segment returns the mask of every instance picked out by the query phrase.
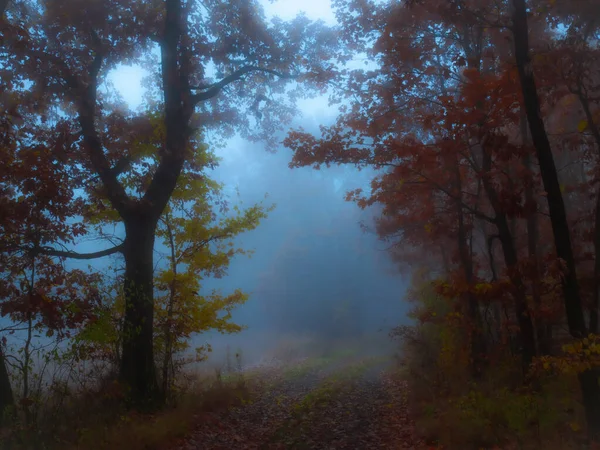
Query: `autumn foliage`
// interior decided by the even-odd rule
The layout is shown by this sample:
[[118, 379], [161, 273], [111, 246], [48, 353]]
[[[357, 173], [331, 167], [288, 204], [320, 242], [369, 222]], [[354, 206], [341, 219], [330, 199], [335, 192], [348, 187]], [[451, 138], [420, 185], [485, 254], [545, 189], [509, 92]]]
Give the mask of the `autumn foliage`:
[[[299, 97], [327, 92], [331, 104], [339, 106], [338, 118], [315, 135], [300, 128], [288, 132], [283, 144], [293, 151], [292, 168], [343, 165], [374, 170], [369, 190], [351, 190], [346, 197], [362, 208], [379, 207], [376, 231], [401, 269], [412, 273], [413, 326], [395, 330], [404, 343], [416, 414], [436, 420], [458, 418], [455, 428], [432, 432], [431, 440], [457, 448], [528, 443], [545, 446], [561, 430], [577, 441], [584, 427], [590, 440], [600, 437], [599, 343], [600, 269], [600, 9], [597, 1], [565, 0], [479, 2], [474, 0], [332, 0], [339, 26], [336, 31], [301, 15], [289, 22], [278, 19], [268, 22], [259, 1], [188, 1], [15, 0], [0, 2], [0, 314], [4, 318], [0, 348], [0, 412], [29, 426], [37, 420], [41, 383], [33, 375], [35, 354], [44, 362], [103, 363], [114, 372], [115, 397], [132, 408], [153, 409], [167, 401], [175, 386], [175, 370], [189, 360], [174, 357], [187, 349], [190, 336], [213, 329], [229, 334], [242, 328], [231, 321], [231, 311], [249, 298], [243, 291], [200, 293], [205, 278], [225, 276], [231, 259], [248, 251], [233, 244], [236, 235], [256, 228], [271, 208], [263, 204], [229, 209], [220, 187], [207, 174], [219, 163], [211, 150], [235, 134], [275, 149], [280, 130], [293, 119]], [[108, 82], [108, 74], [122, 65], [137, 64], [148, 70], [144, 103], [133, 112]], [[70, 262], [111, 257], [112, 273], [70, 266]], [[569, 401], [568, 412], [547, 416], [539, 411], [556, 411], [557, 385]], [[83, 238], [100, 238], [101, 251], [78, 252]], [[5, 336], [24, 335], [23, 346], [11, 353]], [[9, 359], [21, 378], [17, 390], [10, 385]], [[166, 265], [155, 267], [154, 252], [161, 245]], [[53, 344], [50, 352], [35, 339], [43, 334]], [[195, 355], [203, 360], [208, 346]], [[349, 308], [361, 309], [353, 297]]]
[[[482, 384], [503, 362], [499, 355], [520, 359], [521, 384], [539, 390], [536, 367], [569, 366], [577, 372], [590, 436], [596, 436], [600, 428], [599, 393], [592, 348], [587, 348], [588, 333], [597, 333], [600, 239], [599, 200], [597, 180], [600, 143], [598, 107], [597, 23], [588, 2], [538, 1], [528, 12], [523, 1], [488, 3], [465, 1], [449, 2], [432, 0], [409, 2], [336, 2], [348, 51], [369, 55], [373, 69], [338, 69], [330, 94], [342, 111], [334, 125], [321, 127], [320, 137], [295, 129], [284, 143], [295, 152], [291, 167], [343, 164], [375, 168], [378, 172], [367, 193], [360, 189], [347, 193], [362, 208], [380, 204], [383, 210], [376, 227], [380, 237], [392, 245], [392, 256], [404, 266], [427, 268], [427, 274], [415, 287], [431, 283], [438, 300], [446, 303], [443, 314], [421, 296], [414, 314], [418, 329], [432, 323], [445, 337], [430, 349], [444, 357], [446, 345], [457, 345], [468, 353], [450, 353], [468, 366], [468, 378]], [[572, 350], [589, 362], [575, 363]], [[418, 341], [407, 339], [418, 353]], [[565, 326], [576, 343], [570, 343]]]

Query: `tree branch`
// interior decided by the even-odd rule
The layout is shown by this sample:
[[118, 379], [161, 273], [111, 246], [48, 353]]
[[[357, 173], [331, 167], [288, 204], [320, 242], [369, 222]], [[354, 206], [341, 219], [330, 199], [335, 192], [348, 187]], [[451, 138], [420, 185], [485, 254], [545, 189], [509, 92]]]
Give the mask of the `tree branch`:
[[62, 257], [74, 259], [83, 260], [94, 259], [112, 255], [116, 253], [122, 252], [124, 248], [124, 244], [120, 244], [111, 248], [95, 252], [89, 253], [80, 253], [69, 251], [64, 251], [55, 249], [48, 247], [41, 247], [33, 248], [32, 251], [35, 254], [40, 254], [50, 256]]
[[250, 66], [245, 66], [237, 70], [216, 83], [206, 86], [192, 87], [191, 90], [203, 91], [192, 96], [191, 99], [193, 104], [213, 98], [226, 86], [240, 79], [247, 74], [253, 72], [261, 72], [270, 74], [278, 77], [291, 79], [297, 77], [297, 75], [285, 74], [275, 70], [256, 66], [248, 65]]
[[226, 233], [211, 236], [183, 250], [178, 260], [178, 264], [185, 258], [190, 256], [190, 252], [197, 252], [201, 249], [205, 248], [209, 243], [219, 240], [229, 239], [235, 235], [232, 233], [224, 232]]
[[91, 162], [106, 189], [107, 196], [111, 204], [123, 218], [127, 213], [130, 200], [124, 188], [119, 182], [104, 153], [101, 140], [95, 126], [97, 94], [97, 78], [103, 62], [103, 54], [100, 39], [93, 30], [90, 34], [94, 47], [94, 58], [89, 70], [89, 84], [79, 89], [80, 98], [78, 104], [78, 119]]
[[0, 19], [2, 19], [4, 15], [4, 13], [8, 6], [10, 0], [0, 0]]

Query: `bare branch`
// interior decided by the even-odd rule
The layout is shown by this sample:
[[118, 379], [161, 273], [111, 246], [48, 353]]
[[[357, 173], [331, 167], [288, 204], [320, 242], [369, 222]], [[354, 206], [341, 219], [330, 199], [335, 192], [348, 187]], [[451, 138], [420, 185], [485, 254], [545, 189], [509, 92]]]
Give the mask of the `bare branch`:
[[297, 77], [297, 75], [285, 74], [275, 70], [256, 66], [244, 66], [233, 73], [227, 76], [218, 82], [207, 86], [192, 87], [193, 90], [202, 91], [192, 96], [191, 99], [193, 104], [210, 99], [217, 95], [224, 87], [240, 79], [247, 74], [253, 72], [261, 72], [270, 74], [282, 78], [292, 79]]
[[111, 255], [117, 253], [122, 252], [124, 248], [124, 244], [121, 244], [114, 247], [107, 249], [95, 252], [89, 253], [80, 253], [69, 251], [64, 251], [55, 249], [48, 247], [43, 247], [33, 248], [32, 251], [35, 254], [40, 254], [50, 256], [62, 257], [81, 260], [95, 259]]

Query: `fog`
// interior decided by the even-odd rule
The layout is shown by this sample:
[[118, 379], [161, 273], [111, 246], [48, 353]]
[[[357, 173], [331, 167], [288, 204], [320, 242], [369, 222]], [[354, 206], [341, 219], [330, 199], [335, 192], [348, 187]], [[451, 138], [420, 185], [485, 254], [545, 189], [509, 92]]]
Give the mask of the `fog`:
[[[344, 199], [345, 191], [363, 186], [368, 182], [369, 174], [346, 168], [334, 168], [318, 171], [310, 169], [288, 169], [291, 153], [282, 147], [276, 154], [268, 153], [259, 145], [237, 141], [230, 144], [237, 157], [228, 157], [226, 148], [221, 152], [224, 160], [214, 175], [231, 188], [234, 184], [239, 190], [240, 200], [246, 205], [261, 201], [268, 192], [267, 202], [276, 203], [276, 208], [257, 229], [238, 238], [240, 246], [256, 251], [251, 258], [238, 257], [230, 267], [228, 276], [218, 280], [208, 280], [204, 289], [220, 288], [226, 291], [237, 287], [252, 294], [249, 301], [234, 313], [234, 320], [249, 327], [236, 336], [205, 335], [194, 338], [197, 344], [209, 342], [215, 350], [211, 358], [219, 360], [228, 346], [242, 349], [244, 356], [251, 360], [262, 357], [264, 352], [288, 336], [308, 336], [320, 340], [338, 339], [379, 335], [384, 342], [390, 328], [405, 322], [406, 305], [402, 300], [405, 290], [405, 275], [391, 263], [385, 246], [370, 229], [375, 212], [361, 209]], [[315, 119], [309, 117], [302, 126], [315, 124]]]
[[[214, 348], [208, 363], [219, 365], [226, 357], [226, 352], [241, 351], [245, 364], [251, 365], [262, 360], [286, 342], [310, 339], [321, 344], [339, 339], [368, 337], [373, 351], [388, 347], [390, 328], [407, 322], [406, 314], [408, 306], [403, 302], [408, 274], [403, 272], [391, 262], [384, 243], [371, 231], [376, 211], [363, 211], [355, 204], [345, 201], [345, 191], [361, 187], [367, 190], [374, 174], [369, 170], [360, 171], [347, 167], [334, 167], [318, 170], [308, 168], [290, 169], [291, 152], [281, 145], [274, 154], [265, 150], [264, 145], [234, 138], [216, 152], [222, 160], [217, 169], [209, 175], [224, 184], [224, 190], [232, 203], [240, 202], [246, 207], [262, 201], [277, 206], [256, 230], [241, 235], [236, 241], [239, 246], [254, 251], [251, 259], [239, 255], [229, 267], [228, 275], [220, 279], [205, 280], [203, 290], [221, 289], [224, 294], [238, 288], [250, 294], [249, 301], [234, 312], [233, 321], [248, 328], [240, 333], [228, 336], [212, 333], [192, 337], [192, 347], [209, 344]], [[305, 13], [309, 18], [335, 24], [335, 18], [328, 1], [311, 0], [300, 3], [281, 0], [262, 2], [268, 18], [292, 19], [299, 13]], [[300, 113], [290, 128], [300, 127], [317, 134], [320, 126], [334, 122], [338, 110], [328, 105], [327, 95], [299, 101]], [[133, 109], [141, 103], [143, 92], [140, 85], [143, 73], [136, 68], [124, 67], [110, 75], [110, 80]]]
[[[236, 335], [224, 335], [214, 332], [193, 336], [191, 348], [209, 343], [213, 350], [206, 365], [217, 365], [223, 362], [228, 351], [242, 352], [244, 364], [251, 365], [261, 361], [286, 342], [312, 341], [322, 346], [337, 340], [362, 339], [371, 343], [373, 351], [388, 347], [390, 328], [406, 322], [407, 305], [404, 301], [407, 275], [393, 264], [383, 244], [371, 230], [377, 211], [365, 210], [345, 200], [345, 192], [361, 187], [367, 189], [374, 174], [368, 170], [359, 171], [348, 167], [334, 167], [318, 170], [308, 168], [290, 169], [291, 152], [282, 146], [274, 153], [268, 152], [263, 144], [249, 142], [236, 136], [215, 151], [222, 161], [210, 176], [223, 184], [225, 194], [231, 203], [248, 207], [262, 201], [265, 205], [276, 204], [275, 208], [256, 230], [240, 235], [235, 242], [236, 246], [253, 251], [252, 257], [236, 256], [223, 278], [203, 280], [202, 289], [207, 292], [217, 289], [226, 294], [238, 289], [250, 294], [249, 300], [233, 312], [233, 321], [246, 328]], [[293, 2], [284, 1], [264, 3], [267, 16], [288, 19], [303, 11], [311, 18], [333, 23], [335, 19], [327, 1], [306, 1], [299, 7]], [[323, 97], [299, 101], [301, 113], [291, 125], [317, 133], [320, 125], [332, 123], [338, 113]], [[138, 66], [122, 66], [108, 77], [132, 110], [141, 105], [144, 92], [141, 84], [144, 73]], [[89, 261], [69, 261], [67, 266], [100, 270], [111, 264], [118, 267], [120, 259], [113, 257]], [[77, 245], [77, 252], [92, 252], [108, 247], [110, 243], [88, 238]], [[11, 344], [17, 348], [22, 337], [17, 333], [11, 336]], [[113, 231], [117, 238], [123, 237], [121, 229]], [[157, 255], [155, 264], [164, 264]]]

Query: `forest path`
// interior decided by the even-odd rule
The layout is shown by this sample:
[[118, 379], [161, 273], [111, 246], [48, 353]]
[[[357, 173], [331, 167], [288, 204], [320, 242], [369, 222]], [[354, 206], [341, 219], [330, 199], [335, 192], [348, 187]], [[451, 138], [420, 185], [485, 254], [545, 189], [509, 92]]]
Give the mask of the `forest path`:
[[413, 426], [406, 411], [405, 386], [389, 369], [389, 361], [381, 358], [366, 358], [348, 357], [341, 360], [308, 359], [282, 367], [260, 369], [248, 375], [251, 379], [253, 401], [223, 412], [198, 416], [197, 425], [192, 434], [171, 450], [207, 450], [268, 449], [329, 450], [412, 449], [421, 448], [415, 440]]

